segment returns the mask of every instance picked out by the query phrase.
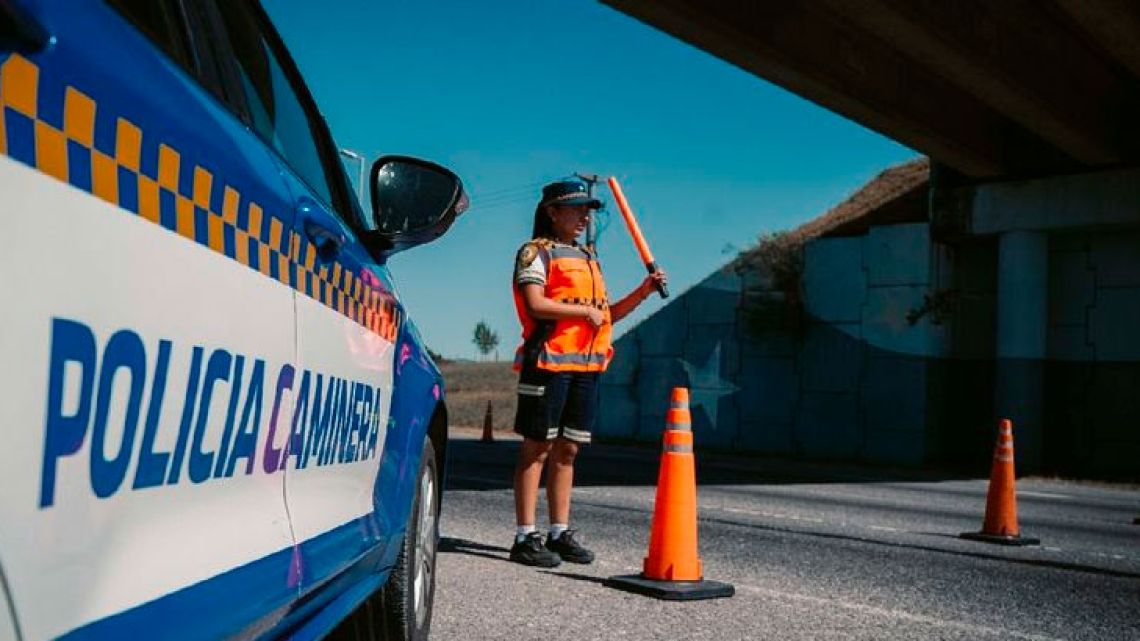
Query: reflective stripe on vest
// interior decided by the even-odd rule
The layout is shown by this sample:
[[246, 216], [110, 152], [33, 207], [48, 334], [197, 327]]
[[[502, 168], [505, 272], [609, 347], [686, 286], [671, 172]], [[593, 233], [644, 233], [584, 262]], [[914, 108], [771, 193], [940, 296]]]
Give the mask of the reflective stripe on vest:
[[[612, 327], [606, 289], [597, 261], [579, 247], [533, 240], [539, 244], [546, 266], [546, 281], [543, 294], [549, 299], [563, 303], [589, 306], [601, 310], [606, 321], [601, 327], [595, 329], [585, 318], [558, 319], [537, 354], [535, 366], [550, 371], [576, 371], [585, 372], [604, 371], [612, 357]], [[517, 312], [523, 327], [524, 342], [537, 329], [537, 325], [528, 315], [517, 285], [513, 288]], [[516, 354], [516, 369], [520, 369], [526, 356], [521, 348]]]
[[[544, 349], [539, 353], [538, 364], [544, 369], [550, 369], [542, 365], [566, 366], [575, 365], [580, 366], [595, 365], [606, 362], [607, 357], [607, 353], [579, 354], [561, 354], [551, 353]], [[514, 362], [515, 368], [519, 369], [523, 364], [525, 356], [521, 350], [516, 353]]]
[[543, 365], [552, 365], [556, 366], [571, 365], [587, 366], [589, 365], [604, 364], [608, 357], [608, 353], [581, 353], [561, 354], [551, 353], [544, 349], [539, 356], [539, 366], [545, 369], [551, 369]]

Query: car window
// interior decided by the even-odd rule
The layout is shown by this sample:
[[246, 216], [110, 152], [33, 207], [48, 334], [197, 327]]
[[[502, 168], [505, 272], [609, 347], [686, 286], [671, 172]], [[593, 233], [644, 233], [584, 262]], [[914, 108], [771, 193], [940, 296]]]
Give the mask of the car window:
[[180, 7], [172, 0], [106, 0], [108, 4], [131, 23], [168, 55], [186, 70], [193, 72], [193, 60], [189, 41]]
[[217, 7], [224, 23], [237, 64], [239, 73], [247, 98], [249, 112], [254, 130], [275, 149], [296, 173], [329, 205], [334, 202], [327, 175], [313, 127], [300, 93], [292, 84], [269, 44], [254, 13], [245, 2], [217, 1]]

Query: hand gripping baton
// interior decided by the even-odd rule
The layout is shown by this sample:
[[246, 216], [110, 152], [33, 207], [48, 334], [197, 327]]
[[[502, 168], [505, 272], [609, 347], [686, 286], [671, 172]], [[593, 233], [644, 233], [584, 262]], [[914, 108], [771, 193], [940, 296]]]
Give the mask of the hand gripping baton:
[[[634, 243], [649, 273], [654, 274], [659, 271], [656, 263], [647, 243], [644, 238], [632, 211], [615, 177], [610, 177], [607, 182], [615, 198]], [[655, 283], [658, 291], [662, 298], [668, 298], [669, 293], [666, 285], [659, 283]]]

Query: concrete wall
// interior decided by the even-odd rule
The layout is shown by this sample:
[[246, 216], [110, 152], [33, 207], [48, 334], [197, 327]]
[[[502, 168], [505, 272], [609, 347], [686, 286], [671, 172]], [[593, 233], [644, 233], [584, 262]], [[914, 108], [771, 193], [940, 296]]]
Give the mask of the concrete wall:
[[692, 414], [698, 444], [723, 449], [735, 447], [740, 423], [737, 401], [742, 360], [737, 317], [742, 288], [741, 276], [730, 270], [720, 270], [627, 333], [617, 342], [615, 359], [603, 380], [602, 407], [597, 433], [600, 438], [653, 442], [660, 439], [671, 388], [680, 385], [690, 387]]
[[[933, 241], [927, 223], [873, 227], [866, 236], [818, 239], [805, 246], [803, 284], [806, 321], [796, 328], [783, 323], [783, 293], [775, 289], [770, 275], [757, 268], [717, 271], [618, 340], [615, 362], [603, 381], [599, 439], [659, 441], [670, 388], [679, 384], [691, 387], [696, 445], [774, 455], [912, 465], [928, 462], [963, 464], [985, 470], [992, 452], [998, 395], [1010, 393], [1001, 379], [1010, 374], [998, 355], [998, 237], [960, 238], [952, 247]], [[1038, 425], [1022, 422], [1018, 443], [1037, 452], [1018, 469], [1097, 477], [1136, 478], [1140, 473], [1140, 295], [1140, 231], [1048, 234], [1047, 341]], [[944, 294], [943, 306], [929, 304]]]
[[[926, 317], [909, 324], [907, 314], [920, 307], [933, 282], [938, 258], [925, 223], [875, 228], [866, 237], [818, 239], [805, 247], [804, 294], [808, 320], [802, 328], [772, 328], [780, 324], [757, 322], [749, 297], [781, 299], [767, 274], [758, 269], [717, 271], [619, 340], [612, 372], [605, 377], [599, 438], [653, 442], [660, 436], [670, 386], [690, 386], [697, 446], [824, 459], [855, 459], [899, 463], [919, 463], [927, 457], [926, 360], [944, 351], [943, 331]], [[783, 307], [779, 303], [766, 312], [779, 314]]]
[[1059, 233], [1050, 238], [1049, 255], [1048, 359], [1045, 374], [1045, 420], [1046, 464], [1062, 473], [1099, 476], [1134, 476], [1140, 468], [1140, 364], [1140, 233]]

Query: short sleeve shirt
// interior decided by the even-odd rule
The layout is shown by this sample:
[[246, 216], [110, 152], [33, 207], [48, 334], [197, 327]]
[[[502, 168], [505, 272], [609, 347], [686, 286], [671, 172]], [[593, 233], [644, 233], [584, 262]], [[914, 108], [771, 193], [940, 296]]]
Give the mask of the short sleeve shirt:
[[[541, 286], [545, 286], [547, 269], [542, 251], [537, 251], [533, 259], [527, 264], [522, 264], [526, 261], [521, 260], [516, 264], [515, 275], [515, 284], [520, 286], [526, 284], [537, 284]], [[522, 258], [522, 252], [526, 251], [526, 247], [520, 250], [520, 260]]]

